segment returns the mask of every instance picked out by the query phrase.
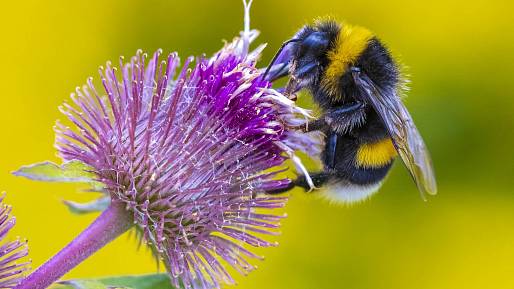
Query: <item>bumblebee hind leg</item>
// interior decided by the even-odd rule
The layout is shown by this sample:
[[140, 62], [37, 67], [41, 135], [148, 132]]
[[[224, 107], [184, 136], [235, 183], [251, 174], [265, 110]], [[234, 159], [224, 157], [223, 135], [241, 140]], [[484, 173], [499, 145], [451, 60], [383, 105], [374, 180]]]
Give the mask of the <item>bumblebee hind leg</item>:
[[[296, 187], [302, 187], [305, 191], [309, 191], [311, 188], [305, 176], [300, 175], [292, 182], [286, 187], [274, 190], [269, 190], [265, 193], [271, 195], [284, 193]], [[320, 187], [327, 183], [331, 175], [326, 172], [320, 172], [316, 173], [311, 173], [309, 174], [315, 187]]]
[[[326, 184], [330, 178], [331, 174], [327, 172], [318, 172], [316, 173], [311, 173], [309, 174], [315, 187], [320, 187]], [[308, 183], [306, 178], [302, 175], [303, 176], [298, 176], [296, 180], [293, 182], [296, 186], [304, 188], [308, 192], [311, 188]]]

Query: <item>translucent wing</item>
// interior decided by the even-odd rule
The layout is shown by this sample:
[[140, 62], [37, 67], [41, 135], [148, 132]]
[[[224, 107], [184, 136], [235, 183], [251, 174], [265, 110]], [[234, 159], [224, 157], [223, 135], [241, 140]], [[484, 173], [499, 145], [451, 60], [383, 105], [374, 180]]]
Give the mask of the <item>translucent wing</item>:
[[398, 96], [395, 89], [383, 89], [374, 84], [372, 80], [362, 72], [356, 71], [352, 75], [361, 93], [362, 101], [372, 106], [383, 121], [392, 139], [396, 149], [415, 182], [424, 199], [425, 199], [425, 193], [432, 194], [436, 194], [437, 188], [432, 162], [425, 144], [410, 115]]

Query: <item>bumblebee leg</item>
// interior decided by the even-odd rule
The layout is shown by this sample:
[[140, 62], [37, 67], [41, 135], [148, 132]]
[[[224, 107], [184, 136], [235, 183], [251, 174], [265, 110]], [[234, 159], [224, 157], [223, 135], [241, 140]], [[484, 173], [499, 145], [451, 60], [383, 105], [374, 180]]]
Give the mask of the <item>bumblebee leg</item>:
[[[300, 175], [292, 182], [286, 187], [279, 189], [266, 191], [266, 194], [274, 195], [284, 193], [296, 187], [300, 187], [308, 191], [311, 189], [311, 188], [304, 175]], [[331, 175], [326, 172], [320, 172], [316, 173], [311, 173], [309, 174], [314, 184], [314, 186], [319, 187], [324, 185], [328, 180]]]
[[358, 101], [353, 104], [348, 106], [344, 106], [336, 109], [330, 110], [327, 114], [327, 116], [337, 116], [343, 114], [348, 114], [353, 113], [364, 108], [365, 107], [364, 103]]
[[344, 134], [350, 131], [355, 127], [357, 127], [363, 124], [365, 120], [366, 116], [366, 107], [364, 103], [360, 102], [357, 102], [351, 105], [332, 109], [326, 112], [324, 116], [325, 121], [330, 127], [334, 131], [340, 134]]
[[322, 130], [326, 130], [330, 124], [334, 123], [348, 122], [352, 123], [354, 119], [360, 119], [361, 115], [365, 113], [364, 111], [365, 105], [360, 102], [356, 102], [355, 104], [348, 106], [341, 107], [327, 112], [324, 117], [308, 122], [303, 130], [305, 132], [309, 132]]
[[305, 132], [310, 132], [314, 131], [325, 130], [327, 127], [328, 129], [328, 124], [326, 122], [325, 118], [321, 118], [311, 121], [309, 121], [305, 126], [303, 130]]
[[293, 181], [288, 186], [278, 189], [272, 190], [268, 190], [264, 193], [271, 195], [279, 194], [284, 193], [292, 189], [296, 186], [295, 181]]
[[335, 166], [335, 159], [337, 144], [338, 137], [337, 134], [332, 132], [331, 134], [327, 136], [326, 158], [326, 164], [328, 168], [333, 169]]
[[[315, 186], [316, 187], [320, 187], [324, 185], [329, 179], [331, 175], [330, 173], [326, 172], [318, 172], [316, 173], [311, 173], [309, 174]], [[310, 191], [310, 187], [305, 177], [306, 176], [298, 176], [296, 180], [293, 182], [296, 186], [304, 188], [306, 191]]]

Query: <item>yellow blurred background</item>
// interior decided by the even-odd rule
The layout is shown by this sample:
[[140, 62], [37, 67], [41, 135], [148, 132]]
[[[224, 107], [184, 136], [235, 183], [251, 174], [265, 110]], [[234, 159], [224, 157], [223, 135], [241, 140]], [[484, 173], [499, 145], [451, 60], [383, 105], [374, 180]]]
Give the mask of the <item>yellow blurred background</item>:
[[[238, 277], [238, 288], [344, 288], [348, 289], [453, 288], [514, 288], [514, 23], [512, 19], [513, 3], [501, 0], [423, 1], [300, 0], [290, 1], [255, 0], [252, 11], [252, 27], [262, 31], [259, 41], [270, 43], [260, 66], [265, 66], [283, 40], [289, 37], [303, 24], [318, 16], [329, 14], [369, 28], [378, 34], [410, 69], [412, 84], [407, 104], [432, 153], [439, 181], [439, 195], [423, 203], [404, 168], [397, 163], [379, 194], [365, 203], [350, 207], [335, 206], [295, 190], [289, 203], [278, 248], [257, 251], [267, 257], [264, 262], [254, 261], [260, 269], [246, 277]], [[78, 85], [82, 85], [88, 76], [97, 76], [97, 68], [107, 60], [117, 60], [119, 55], [132, 56], [138, 48], [151, 52], [158, 48], [186, 55], [211, 54], [221, 47], [223, 39], [230, 39], [242, 29], [242, 4], [238, 0], [158, 1], [3, 1], [0, 12], [1, 52], [0, 89], [0, 190], [8, 191], [7, 202], [13, 205], [18, 224], [14, 233], [28, 238], [34, 267], [38, 266], [67, 243], [94, 219], [94, 215], [74, 216], [60, 203], [60, 199], [89, 200], [93, 195], [76, 193], [80, 185], [39, 183], [12, 176], [10, 172], [23, 165], [45, 160], [58, 161], [53, 147], [54, 137], [52, 129], [55, 119], [62, 118], [57, 108]], [[147, 251], [136, 251], [135, 240], [122, 236], [68, 274], [65, 278], [72, 278], [155, 272], [155, 264]], [[300, 103], [310, 105], [304, 96]]]

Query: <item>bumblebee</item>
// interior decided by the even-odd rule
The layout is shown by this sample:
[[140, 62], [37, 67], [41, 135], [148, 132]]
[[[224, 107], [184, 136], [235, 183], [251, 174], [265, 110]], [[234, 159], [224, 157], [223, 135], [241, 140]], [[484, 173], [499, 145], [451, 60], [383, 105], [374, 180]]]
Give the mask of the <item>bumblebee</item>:
[[321, 158], [324, 170], [299, 177], [286, 188], [268, 193], [281, 193], [297, 186], [310, 190], [316, 187], [326, 187], [325, 193], [329, 199], [345, 203], [351, 203], [366, 199], [378, 190], [398, 154], [406, 166], [423, 197], [427, 194], [436, 194], [436, 183], [431, 160], [426, 147], [409, 113], [400, 98], [404, 79], [397, 64], [386, 47], [368, 30], [361, 27], [342, 24], [332, 20], [321, 20], [312, 25], [306, 25], [297, 32], [294, 37], [283, 44], [262, 76], [270, 82], [289, 74], [289, 80], [285, 88], [285, 94], [292, 97], [301, 89], [307, 89], [322, 112], [319, 118], [308, 123], [305, 128], [306, 132], [319, 130], [323, 132], [325, 143]]

